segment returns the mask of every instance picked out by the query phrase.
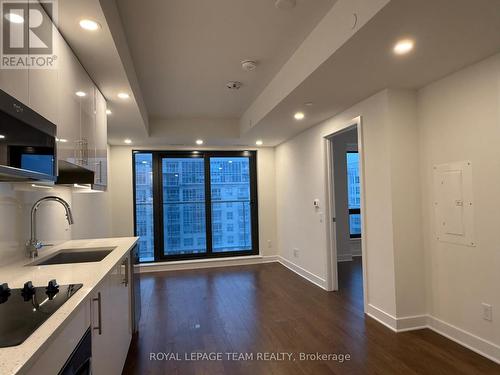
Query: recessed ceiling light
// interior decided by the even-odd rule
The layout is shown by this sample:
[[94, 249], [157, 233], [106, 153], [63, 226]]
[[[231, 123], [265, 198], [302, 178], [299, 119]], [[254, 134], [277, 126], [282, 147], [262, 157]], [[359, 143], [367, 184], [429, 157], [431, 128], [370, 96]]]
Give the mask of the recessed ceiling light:
[[0, 135], [0, 139], [5, 139], [5, 135]]
[[256, 143], [257, 146], [259, 146], [263, 145], [263, 141], [261, 140], [257, 140]]
[[75, 94], [80, 97], [85, 97], [86, 95], [86, 93], [82, 91], [77, 91]]
[[414, 41], [410, 39], [405, 39], [397, 42], [393, 48], [393, 52], [398, 55], [403, 55], [409, 53], [414, 47]]
[[196, 141], [196, 142], [197, 145], [201, 145], [205, 142], [203, 140], [199, 139], [197, 140]]
[[124, 142], [126, 144], [131, 144], [132, 142], [132, 140], [130, 139], [125, 139]]
[[304, 119], [305, 116], [303, 112], [298, 112], [294, 114], [294, 118], [297, 120], [301, 120]]
[[24, 19], [21, 15], [14, 13], [7, 13], [5, 16], [5, 17], [8, 21], [12, 23], [19, 24], [24, 23]]
[[90, 31], [94, 31], [98, 30], [101, 26], [99, 23], [93, 20], [89, 19], [81, 19], [79, 23], [80, 27], [86, 30]]
[[67, 139], [62, 139], [56, 138], [56, 142], [65, 143], [67, 142]]
[[107, 115], [111, 115], [112, 113], [113, 112], [109, 109], [106, 109], [106, 113]]
[[121, 92], [117, 94], [118, 98], [125, 100], [130, 98], [129, 94], [124, 92]]

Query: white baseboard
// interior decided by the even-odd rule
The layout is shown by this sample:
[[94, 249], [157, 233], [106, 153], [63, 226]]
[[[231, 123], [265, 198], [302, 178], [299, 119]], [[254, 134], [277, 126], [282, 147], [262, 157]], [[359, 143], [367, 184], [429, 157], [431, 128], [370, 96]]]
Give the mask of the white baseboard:
[[487, 358], [496, 363], [500, 364], [500, 346], [496, 344], [481, 338], [471, 333], [443, 321], [430, 315], [428, 318], [428, 328], [445, 337]]
[[402, 317], [396, 318], [396, 330], [399, 334], [399, 332], [403, 332], [428, 328], [428, 315], [422, 314], [424, 315], [419, 315]]
[[278, 260], [281, 264], [305, 279], [319, 287], [327, 291], [327, 281], [324, 279], [312, 273], [290, 261], [283, 257], [279, 256]]
[[397, 319], [393, 315], [389, 314], [382, 310], [376, 307], [369, 303], [365, 308], [365, 313], [372, 318], [385, 326], [395, 332], [397, 332]]
[[443, 321], [430, 315], [422, 315], [403, 317], [397, 318], [370, 304], [365, 308], [365, 313], [393, 331], [397, 333], [422, 329], [430, 329], [439, 334], [487, 358], [496, 363], [500, 364], [500, 346], [487, 340], [481, 338], [471, 333]]
[[266, 256], [254, 255], [256, 256], [246, 256], [222, 258], [188, 260], [180, 261], [163, 262], [144, 264], [140, 264], [140, 272], [142, 273], [155, 272], [170, 271], [222, 267], [231, 266], [236, 266], [258, 264], [269, 263], [278, 261], [278, 255]]

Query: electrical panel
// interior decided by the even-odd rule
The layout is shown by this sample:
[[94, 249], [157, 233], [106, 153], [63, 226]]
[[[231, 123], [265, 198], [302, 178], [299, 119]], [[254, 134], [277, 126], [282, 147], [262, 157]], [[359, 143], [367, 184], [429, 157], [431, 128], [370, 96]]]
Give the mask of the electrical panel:
[[435, 229], [437, 240], [450, 243], [459, 244], [467, 246], [475, 246], [474, 237], [473, 209], [472, 164], [468, 161], [441, 164], [434, 166], [434, 193]]

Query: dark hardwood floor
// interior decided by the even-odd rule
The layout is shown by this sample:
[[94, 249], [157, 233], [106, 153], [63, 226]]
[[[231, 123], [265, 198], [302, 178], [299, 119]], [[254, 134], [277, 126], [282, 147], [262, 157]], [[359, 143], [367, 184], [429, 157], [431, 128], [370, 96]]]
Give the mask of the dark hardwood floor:
[[[178, 374], [257, 375], [280, 374], [286, 375], [303, 374], [317, 375], [328, 374], [500, 374], [500, 366], [429, 330], [423, 330], [397, 334], [363, 314], [361, 266], [359, 261], [345, 262], [339, 265], [340, 292], [325, 292], [277, 263], [260, 265], [146, 274], [142, 275], [142, 316], [139, 335], [133, 339], [123, 374]], [[184, 354], [193, 352], [207, 353], [218, 352], [225, 353], [232, 352], [245, 353], [280, 352], [293, 353], [295, 360], [275, 361], [250, 360], [246, 361], [185, 361]], [[351, 359], [342, 363], [338, 361], [300, 361], [300, 352], [349, 354]], [[176, 353], [184, 360], [150, 360], [151, 353]]]

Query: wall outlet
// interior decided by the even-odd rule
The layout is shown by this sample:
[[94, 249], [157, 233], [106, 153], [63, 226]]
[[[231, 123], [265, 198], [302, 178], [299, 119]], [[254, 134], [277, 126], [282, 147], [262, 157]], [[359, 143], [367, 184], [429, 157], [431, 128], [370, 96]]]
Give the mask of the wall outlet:
[[492, 307], [490, 304], [482, 303], [483, 319], [487, 321], [492, 321]]
[[272, 248], [272, 241], [270, 240], [267, 241], [267, 246], [268, 248]]
[[298, 248], [294, 248], [293, 251], [293, 256], [296, 258], [300, 257], [299, 256], [299, 250]]

